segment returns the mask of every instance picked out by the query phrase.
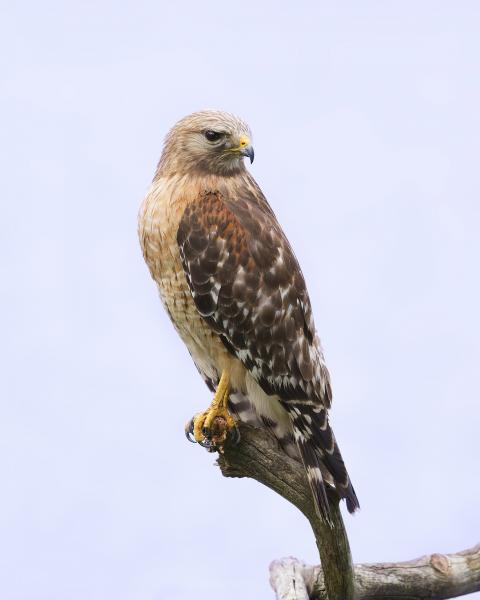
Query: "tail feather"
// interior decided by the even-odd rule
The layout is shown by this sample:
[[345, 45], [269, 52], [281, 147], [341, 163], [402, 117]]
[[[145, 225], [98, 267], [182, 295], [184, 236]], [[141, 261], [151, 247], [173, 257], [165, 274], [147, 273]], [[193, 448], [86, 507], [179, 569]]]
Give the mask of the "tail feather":
[[321, 470], [327, 477], [327, 481], [332, 479], [339, 496], [345, 499], [348, 511], [352, 513], [360, 507], [359, 502], [351, 482], [338, 446], [328, 420], [326, 409], [309, 403], [291, 401], [286, 407], [291, 417], [295, 437], [307, 474], [319, 515], [329, 521], [329, 505], [325, 490], [324, 477]]
[[314, 417], [312, 420], [312, 432], [314, 435], [314, 443], [320, 441], [320, 447], [318, 451], [321, 452], [323, 462], [333, 477], [336, 488], [341, 498], [345, 498], [348, 511], [351, 513], [360, 508], [359, 502], [349, 476], [337, 442], [330, 425], [328, 419], [325, 408], [319, 413], [313, 413]]
[[328, 498], [327, 496], [318, 455], [311, 443], [301, 438], [301, 433], [294, 427], [294, 434], [306, 473], [308, 482], [310, 486], [312, 493], [317, 514], [326, 522], [333, 526]]

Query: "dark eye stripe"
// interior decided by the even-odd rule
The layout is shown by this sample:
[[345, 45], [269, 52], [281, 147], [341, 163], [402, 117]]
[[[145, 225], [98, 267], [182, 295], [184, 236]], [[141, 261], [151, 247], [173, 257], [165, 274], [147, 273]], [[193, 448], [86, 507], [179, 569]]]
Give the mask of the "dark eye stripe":
[[205, 138], [209, 141], [211, 142], [218, 141], [222, 136], [222, 134], [218, 132], [211, 130], [206, 130], [204, 133]]

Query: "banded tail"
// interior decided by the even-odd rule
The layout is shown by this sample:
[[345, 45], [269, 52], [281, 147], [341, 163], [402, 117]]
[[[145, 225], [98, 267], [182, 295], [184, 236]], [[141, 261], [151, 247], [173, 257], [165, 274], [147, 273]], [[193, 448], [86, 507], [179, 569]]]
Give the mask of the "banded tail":
[[359, 502], [345, 466], [341, 453], [328, 420], [327, 412], [325, 408], [306, 401], [284, 401], [284, 405], [290, 415], [292, 422], [294, 437], [301, 456], [312, 492], [317, 512], [322, 519], [332, 525], [329, 503], [325, 487], [325, 482], [335, 487], [340, 497], [346, 500], [347, 509], [351, 514], [360, 507]]

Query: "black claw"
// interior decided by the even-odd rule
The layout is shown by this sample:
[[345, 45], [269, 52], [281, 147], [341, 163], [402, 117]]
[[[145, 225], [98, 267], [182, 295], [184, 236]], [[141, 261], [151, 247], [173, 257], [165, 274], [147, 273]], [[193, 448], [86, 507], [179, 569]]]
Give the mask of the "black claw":
[[188, 441], [195, 444], [196, 442], [196, 441], [190, 432], [186, 432], [186, 437]]
[[185, 434], [188, 441], [192, 443], [196, 443], [196, 441], [194, 437], [193, 438], [194, 428], [194, 419], [193, 417], [185, 428]]
[[207, 440], [200, 441], [198, 442], [201, 447], [205, 448], [211, 452], [212, 451], [214, 451], [214, 445], [211, 440], [205, 439]]

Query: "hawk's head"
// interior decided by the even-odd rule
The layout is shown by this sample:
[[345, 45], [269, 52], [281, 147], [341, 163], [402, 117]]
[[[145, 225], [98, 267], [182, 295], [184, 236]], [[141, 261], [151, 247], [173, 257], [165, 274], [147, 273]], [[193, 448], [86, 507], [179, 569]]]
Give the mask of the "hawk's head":
[[166, 137], [165, 144], [159, 166], [160, 171], [165, 174], [180, 173], [199, 173], [217, 175], [227, 175], [236, 173], [244, 169], [243, 158], [248, 157], [253, 163], [254, 153], [251, 143], [251, 133], [247, 124], [236, 116], [228, 113], [217, 111], [202, 111], [187, 116], [182, 119], [174, 126]]

